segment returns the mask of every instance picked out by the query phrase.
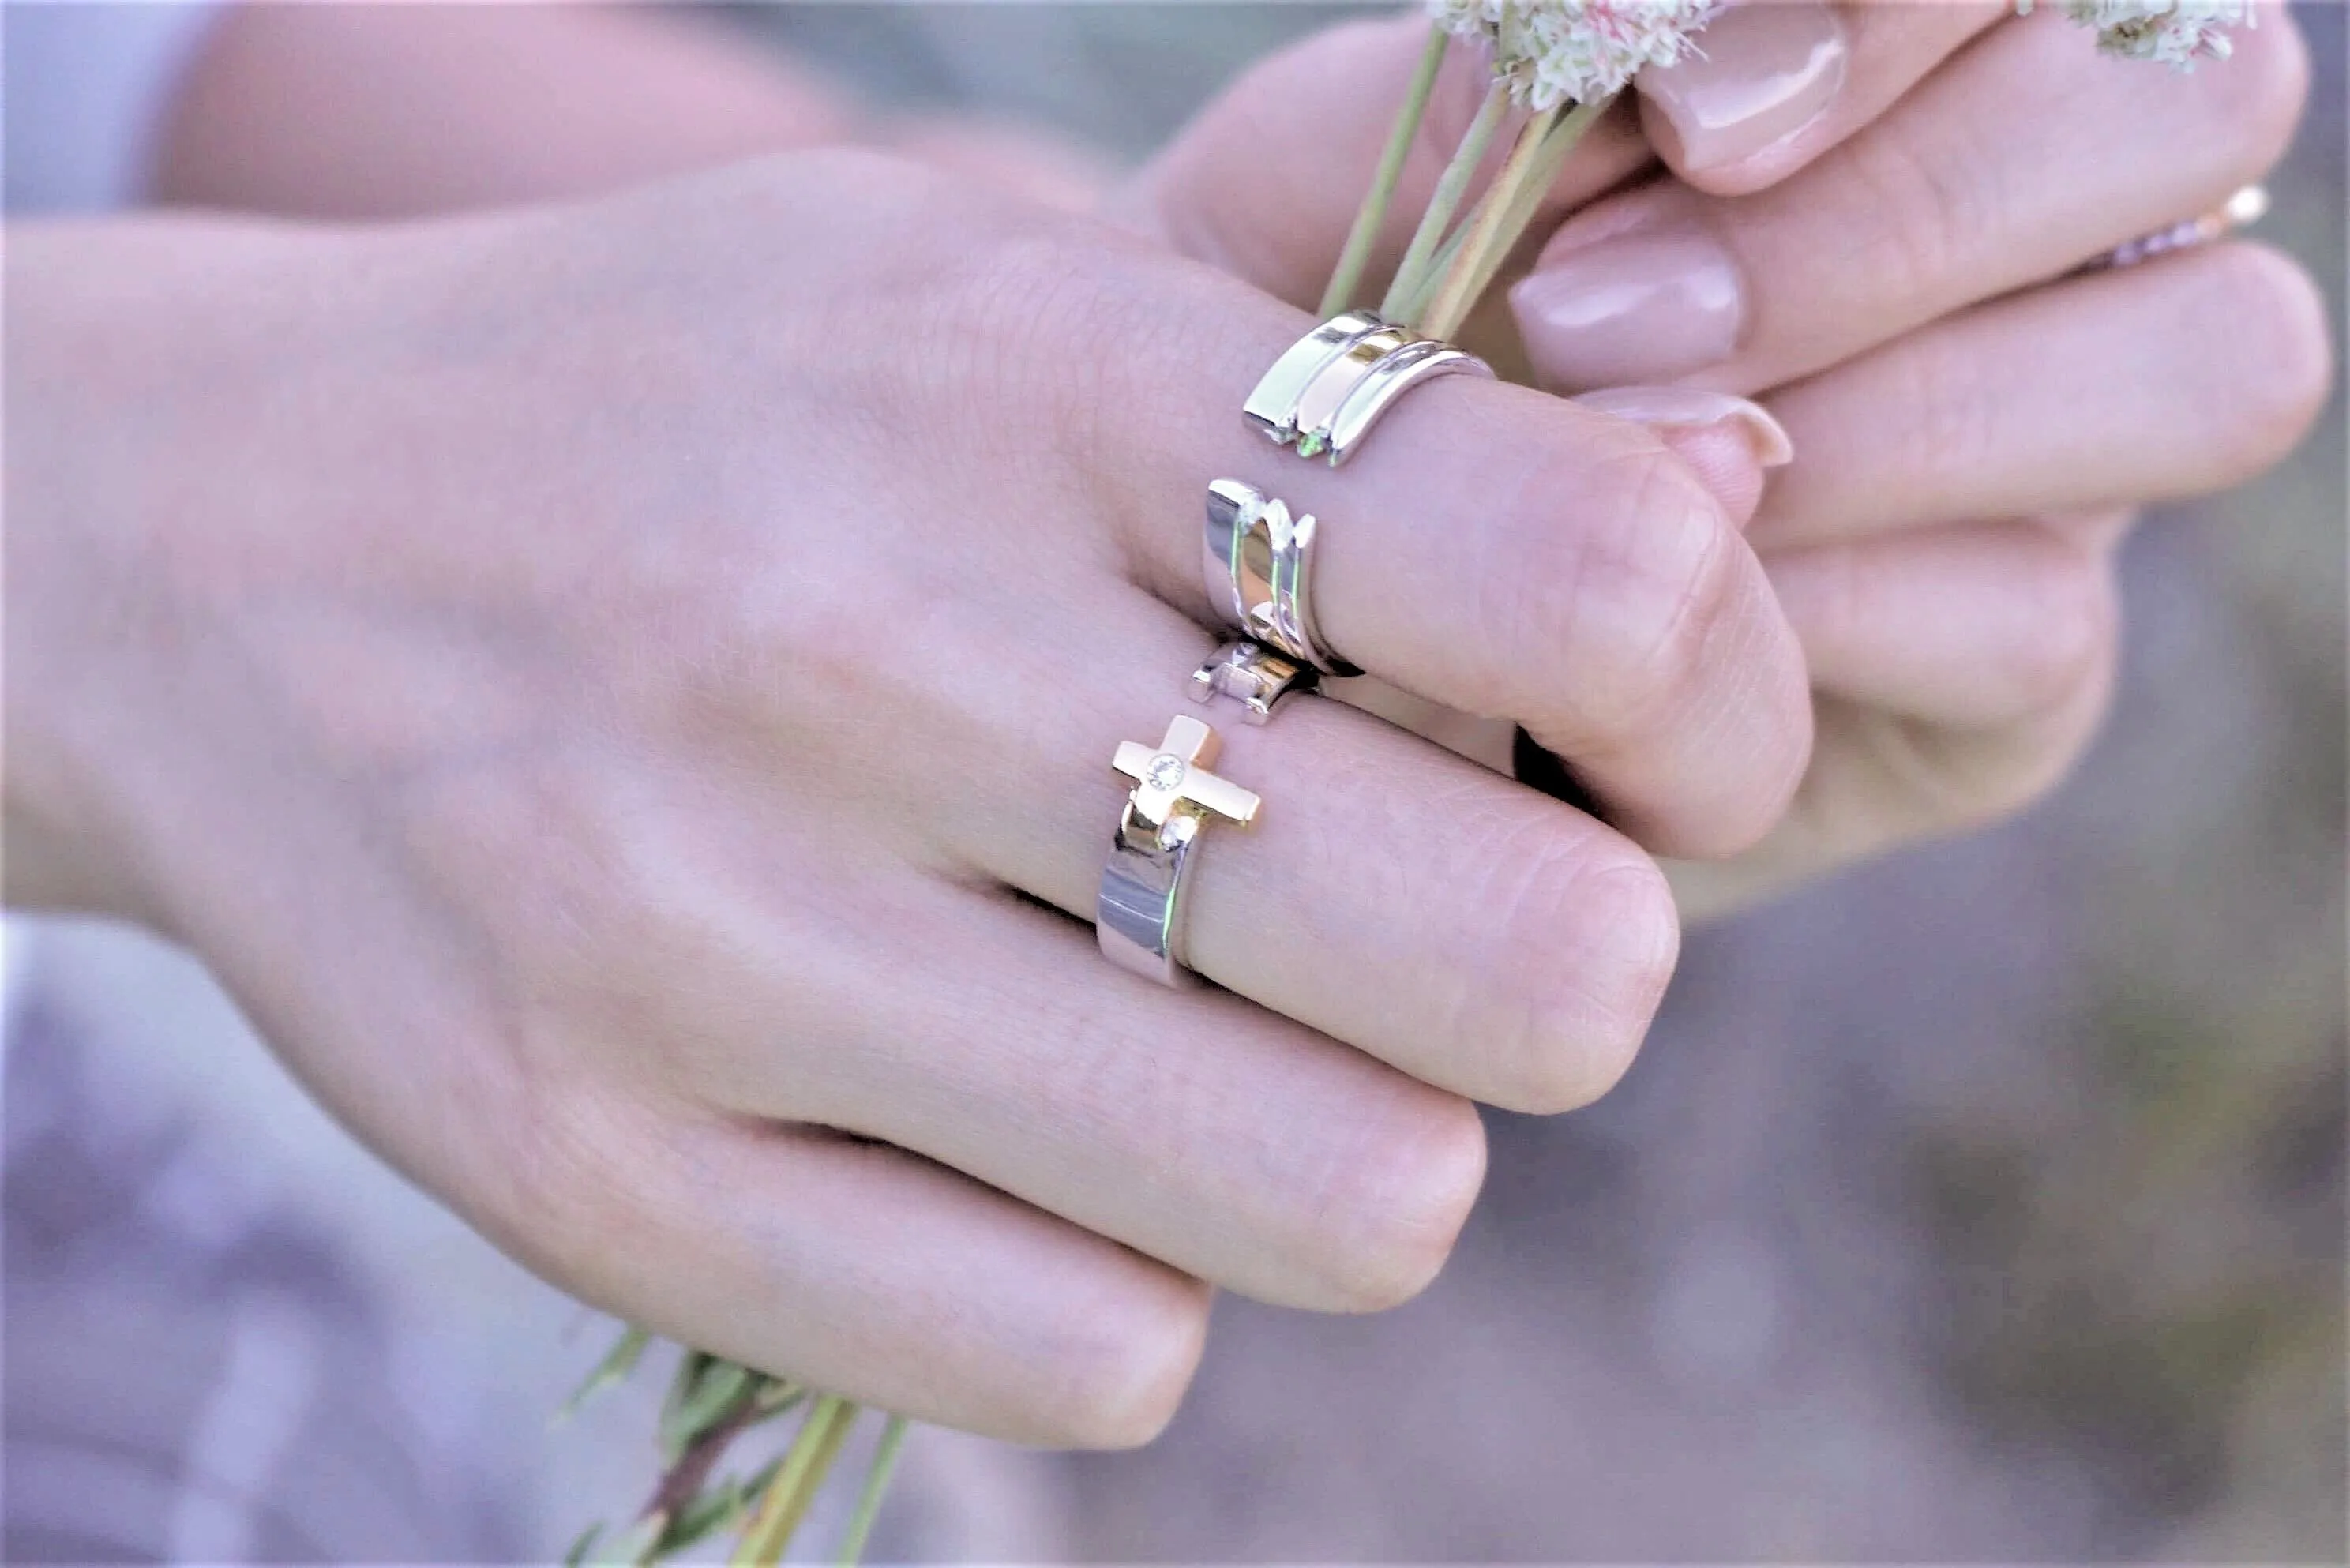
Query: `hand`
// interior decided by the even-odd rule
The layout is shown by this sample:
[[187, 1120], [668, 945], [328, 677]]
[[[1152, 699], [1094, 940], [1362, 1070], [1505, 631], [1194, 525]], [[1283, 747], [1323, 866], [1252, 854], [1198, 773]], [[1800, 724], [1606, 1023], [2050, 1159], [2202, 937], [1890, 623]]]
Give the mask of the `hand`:
[[[1352, 1311], [1402, 1300], [1439, 1267], [1482, 1176], [1476, 1097], [1534, 1111], [1580, 1104], [1622, 1070], [1671, 968], [1676, 923], [1657, 867], [1619, 833], [1355, 711], [1306, 701], [1265, 729], [1228, 728], [1221, 770], [1266, 800], [1255, 831], [1210, 830], [1191, 895], [1193, 960], [1222, 989], [1164, 992], [1105, 964], [1085, 923], [1123, 790], [1107, 764], [1118, 741], [1157, 738], [1211, 647], [1197, 562], [1204, 484], [1274, 458], [1236, 414], [1247, 387], [1309, 318], [1235, 282], [1102, 228], [869, 154], [800, 154], [594, 203], [369, 231], [182, 221], [12, 232], [8, 818], [10, 896], [140, 918], [196, 947], [319, 1096], [379, 1149], [549, 1279], [660, 1333], [912, 1415], [1038, 1442], [1133, 1443], [1166, 1420], [1198, 1355], [1211, 1282], [1295, 1305]], [[1799, 652], [1752, 556], [1693, 472], [1639, 430], [1521, 389], [1453, 379], [1411, 396], [1344, 472], [1284, 460], [1283, 492], [1350, 531], [1318, 595], [1339, 648], [1457, 706], [1523, 712], [1654, 843], [1729, 854], [1768, 830], [1803, 771], [1810, 718]]]
[[[1787, 819], [1759, 846], [1715, 864], [1673, 867], [1685, 914], [1696, 919], [1870, 853], [2015, 811], [2064, 774], [2101, 716], [2116, 652], [2112, 555], [2137, 504], [2232, 484], [2278, 461], [2322, 406], [2331, 374], [2323, 311], [2310, 280], [2277, 252], [2237, 242], [2116, 274], [2065, 276], [2118, 242], [2210, 209], [2275, 162], [2301, 111], [2305, 64], [2290, 16], [2267, 7], [2230, 59], [2186, 76], [2097, 56], [2088, 36], [2051, 14], [2013, 21], [2003, 5], [1754, 5], [1731, 10], [1706, 34], [1707, 59], [1644, 77], [1640, 101], [1597, 127], [1551, 196], [1558, 226], [1510, 301], [1523, 339], [1493, 349], [1561, 391], [1647, 381], [1759, 395], [1791, 433], [1797, 460], [1776, 475], [1748, 533], [1804, 644], [1818, 703], [1814, 759]], [[1301, 304], [1319, 292], [1425, 32], [1417, 20], [1341, 28], [1267, 62], [1210, 109], [1125, 200], [1141, 225]], [[1477, 85], [1463, 73], [1439, 95], [1386, 241], [1391, 262], [1469, 112]], [[1619, 190], [1647, 158], [1636, 117], [1672, 171]], [[1262, 157], [1263, 148], [1322, 147], [1308, 166]], [[1489, 335], [1513, 325], [1498, 306], [1481, 324]]]

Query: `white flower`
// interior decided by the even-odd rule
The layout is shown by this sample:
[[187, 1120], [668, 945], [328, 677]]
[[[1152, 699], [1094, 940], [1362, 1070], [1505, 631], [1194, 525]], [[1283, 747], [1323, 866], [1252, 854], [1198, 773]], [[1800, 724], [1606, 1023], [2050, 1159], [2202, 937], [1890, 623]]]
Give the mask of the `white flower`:
[[[2255, 26], [2256, 16], [2251, 0], [2064, 0], [2064, 10], [2074, 21], [2097, 30], [2099, 49], [2119, 57], [2159, 61], [2182, 71], [2192, 70], [2198, 58], [2226, 59], [2232, 51], [2228, 27]], [[2029, 11], [2031, 0], [2019, 0], [2019, 11]]]
[[1565, 103], [1590, 103], [1614, 96], [1648, 65], [1668, 65], [1693, 51], [1692, 37], [1719, 10], [1719, 0], [1427, 0], [1430, 15], [1448, 32], [1492, 45], [1496, 74], [1507, 79], [1516, 102], [1543, 112]]

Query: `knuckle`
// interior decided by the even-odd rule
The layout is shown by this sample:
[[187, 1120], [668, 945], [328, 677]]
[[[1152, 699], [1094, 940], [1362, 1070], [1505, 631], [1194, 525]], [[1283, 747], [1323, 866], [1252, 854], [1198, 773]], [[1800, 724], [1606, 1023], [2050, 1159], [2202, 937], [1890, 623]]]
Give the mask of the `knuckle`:
[[2215, 250], [2203, 258], [2204, 308], [2211, 319], [2210, 340], [2225, 345], [2234, 364], [2227, 397], [2209, 400], [2218, 433], [2222, 483], [2249, 476], [2271, 465], [2296, 445], [2321, 412], [2332, 390], [2335, 370], [2324, 300], [2307, 273], [2285, 255], [2258, 244], [2236, 244]]
[[1925, 333], [1884, 361], [1891, 374], [1889, 406], [1899, 408], [1914, 432], [1909, 440], [1920, 470], [1916, 488], [1929, 494], [1960, 490], [1973, 475], [1998, 470], [2004, 445], [2000, 420], [2001, 394], [1987, 384], [1981, 358], [1953, 335]]
[[646, 1172], [658, 1168], [658, 1136], [647, 1128], [645, 1114], [622, 1097], [577, 1084], [559, 1084], [542, 1074], [525, 1097], [525, 1113], [510, 1119], [490, 1147], [497, 1165], [497, 1193], [478, 1222], [500, 1248], [542, 1274], [590, 1301], [611, 1301], [625, 1295], [627, 1282], [613, 1272], [617, 1259], [642, 1259], [660, 1246], [664, 1226], [645, 1182], [617, 1179], [617, 1171]]
[[2030, 636], [2017, 640], [2010, 649], [2009, 680], [2023, 712], [2045, 713], [2074, 704], [2112, 662], [2117, 639], [2118, 614], [2112, 574], [2102, 557], [2052, 536], [2043, 536], [2044, 559], [2036, 564], [2031, 577], [2035, 598]]
[[1870, 275], [1882, 281], [1884, 296], [1939, 300], [1967, 270], [1970, 236], [1999, 230], [1988, 222], [1996, 204], [1968, 183], [1985, 172], [1979, 163], [1960, 163], [1922, 151], [1907, 135], [1892, 132], [1856, 138], [1846, 144], [1841, 156], [1851, 181], [1863, 226], [1859, 258]]
[[1513, 596], [1499, 624], [1531, 628], [1534, 647], [1558, 649], [1575, 711], [1550, 716], [1562, 734], [1617, 742], [1639, 737], [1672, 722], [1693, 685], [1706, 644], [1732, 596], [1734, 563], [1727, 521], [1688, 467], [1659, 444], [1648, 444], [1593, 469], [1584, 464], [1554, 485], [1536, 476], [1549, 494], [1582, 493], [1584, 526], [1542, 529], [1529, 540], [1522, 570], [1500, 575], [1497, 589]]
[[1642, 856], [1600, 868], [1534, 851], [1516, 892], [1498, 904], [1493, 966], [1473, 1027], [1461, 1033], [1482, 1043], [1480, 1097], [1513, 1113], [1547, 1116], [1581, 1108], [1606, 1096], [1631, 1066], [1671, 976], [1678, 958], [1679, 927], [1672, 894], [1660, 868]]
[[1472, 1103], [1411, 1082], [1399, 1082], [1391, 1104], [1358, 1119], [1354, 1136], [1307, 1195], [1316, 1306], [1323, 1310], [1357, 1313], [1386, 1310], [1412, 1299], [1432, 1281], [1448, 1259], [1482, 1185], [1487, 1157], [1483, 1127]]
[[1211, 1296], [1205, 1285], [1162, 1270], [1125, 1277], [1114, 1286], [1072, 1300], [1055, 1329], [1039, 1377], [1029, 1386], [1036, 1397], [1024, 1438], [1053, 1446], [1097, 1449], [1131, 1449], [1152, 1441], [1172, 1419], [1197, 1369], [1207, 1331]]
[[2114, 663], [2109, 656], [2095, 665], [2049, 722], [2031, 728], [2008, 754], [1998, 759], [1973, 790], [1979, 803], [1967, 820], [1969, 826], [1998, 821], [2019, 814], [2040, 802], [2068, 778], [2095, 735], [2106, 710]]

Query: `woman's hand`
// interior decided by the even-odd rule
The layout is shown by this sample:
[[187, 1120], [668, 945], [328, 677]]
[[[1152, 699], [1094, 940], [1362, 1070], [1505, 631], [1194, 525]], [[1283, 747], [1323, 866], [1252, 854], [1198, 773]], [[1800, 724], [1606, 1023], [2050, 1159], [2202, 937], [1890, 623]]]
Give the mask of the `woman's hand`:
[[[1778, 472], [1748, 534], [1804, 643], [1817, 698], [1818, 738], [1811, 770], [1786, 820], [1757, 847], [1714, 864], [1674, 867], [1685, 913], [1694, 918], [1886, 847], [2017, 810], [2064, 774], [2095, 730], [2115, 661], [2112, 555], [2137, 504], [2234, 484], [2280, 459], [2322, 406], [2331, 373], [2323, 311], [2310, 280], [2277, 252], [2236, 242], [2119, 273], [2067, 275], [2116, 244], [2213, 208], [2278, 159], [2301, 112], [2305, 63], [2289, 16], [2267, 7], [2230, 58], [2187, 76], [2098, 56], [2088, 35], [2050, 14], [2015, 21], [2003, 5], [1758, 4], [1735, 7], [1705, 34], [1706, 58], [1644, 77], [1639, 104], [1597, 128], [1550, 198], [1558, 226], [1486, 331], [1519, 329], [1499, 350], [1560, 391], [1655, 382], [1760, 395], [1791, 433], [1797, 461]], [[1126, 200], [1145, 228], [1302, 304], [1318, 293], [1426, 31], [1417, 20], [1339, 29], [1264, 64], [1209, 111]], [[1465, 71], [1440, 95], [1386, 244], [1392, 260], [1469, 111], [1477, 86]], [[1673, 172], [1617, 191], [1648, 156], [1636, 118]], [[1311, 144], [1310, 161], [1263, 156]]]
[[1731, 855], [1770, 830], [1804, 768], [1810, 717], [1800, 653], [1756, 561], [1712, 490], [1643, 431], [1523, 389], [1453, 379], [1412, 395], [1344, 472], [1295, 462], [1243, 426], [1240, 400], [1310, 318], [1240, 284], [1105, 229], [869, 154], [791, 156], [588, 205], [364, 232], [181, 221], [10, 232], [9, 895], [141, 919], [192, 944], [317, 1093], [374, 1146], [554, 1281], [660, 1333], [912, 1415], [1037, 1441], [1129, 1444], [1167, 1419], [1200, 1347], [1211, 1282], [1306, 1308], [1369, 1309], [1409, 1296], [1440, 1265], [1481, 1179], [1483, 1143], [1470, 1099], [1554, 1111], [1599, 1094], [1633, 1052], [1672, 965], [1677, 927], [1658, 868], [1622, 834], [1356, 711], [1305, 701], [1262, 730], [1228, 725], [1220, 771], [1264, 798], [1255, 830], [1209, 829], [1189, 897], [1193, 961], [1223, 989], [1165, 992], [1104, 963], [1086, 924], [1122, 795], [1113, 748], [1158, 737], [1212, 646], [1197, 562], [1207, 481], [1250, 477], [1344, 528], [1317, 592], [1332, 641], [1361, 664], [1459, 708], [1515, 712], [1582, 765], [1627, 826], [1677, 853]]

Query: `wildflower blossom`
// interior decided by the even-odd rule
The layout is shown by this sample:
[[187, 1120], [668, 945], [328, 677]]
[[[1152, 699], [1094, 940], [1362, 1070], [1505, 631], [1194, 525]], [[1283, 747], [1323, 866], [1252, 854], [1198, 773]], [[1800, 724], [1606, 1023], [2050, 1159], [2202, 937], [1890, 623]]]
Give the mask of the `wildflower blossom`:
[[[2231, 52], [2230, 26], [2254, 26], [2256, 16], [2250, 0], [2064, 0], [2064, 10], [2074, 21], [2096, 29], [2100, 50], [2118, 57], [2154, 60], [2183, 71], [2192, 70], [2198, 58], [2226, 59]], [[2020, 0], [2019, 10], [2029, 11], [2031, 0]]]
[[1566, 103], [1593, 103], [1619, 93], [1644, 67], [1669, 65], [1693, 51], [1692, 37], [1717, 12], [1720, 0], [1428, 0], [1429, 14], [1448, 33], [1489, 43], [1493, 52], [1495, 73], [1509, 82], [1513, 99], [1523, 106], [1543, 113]]

